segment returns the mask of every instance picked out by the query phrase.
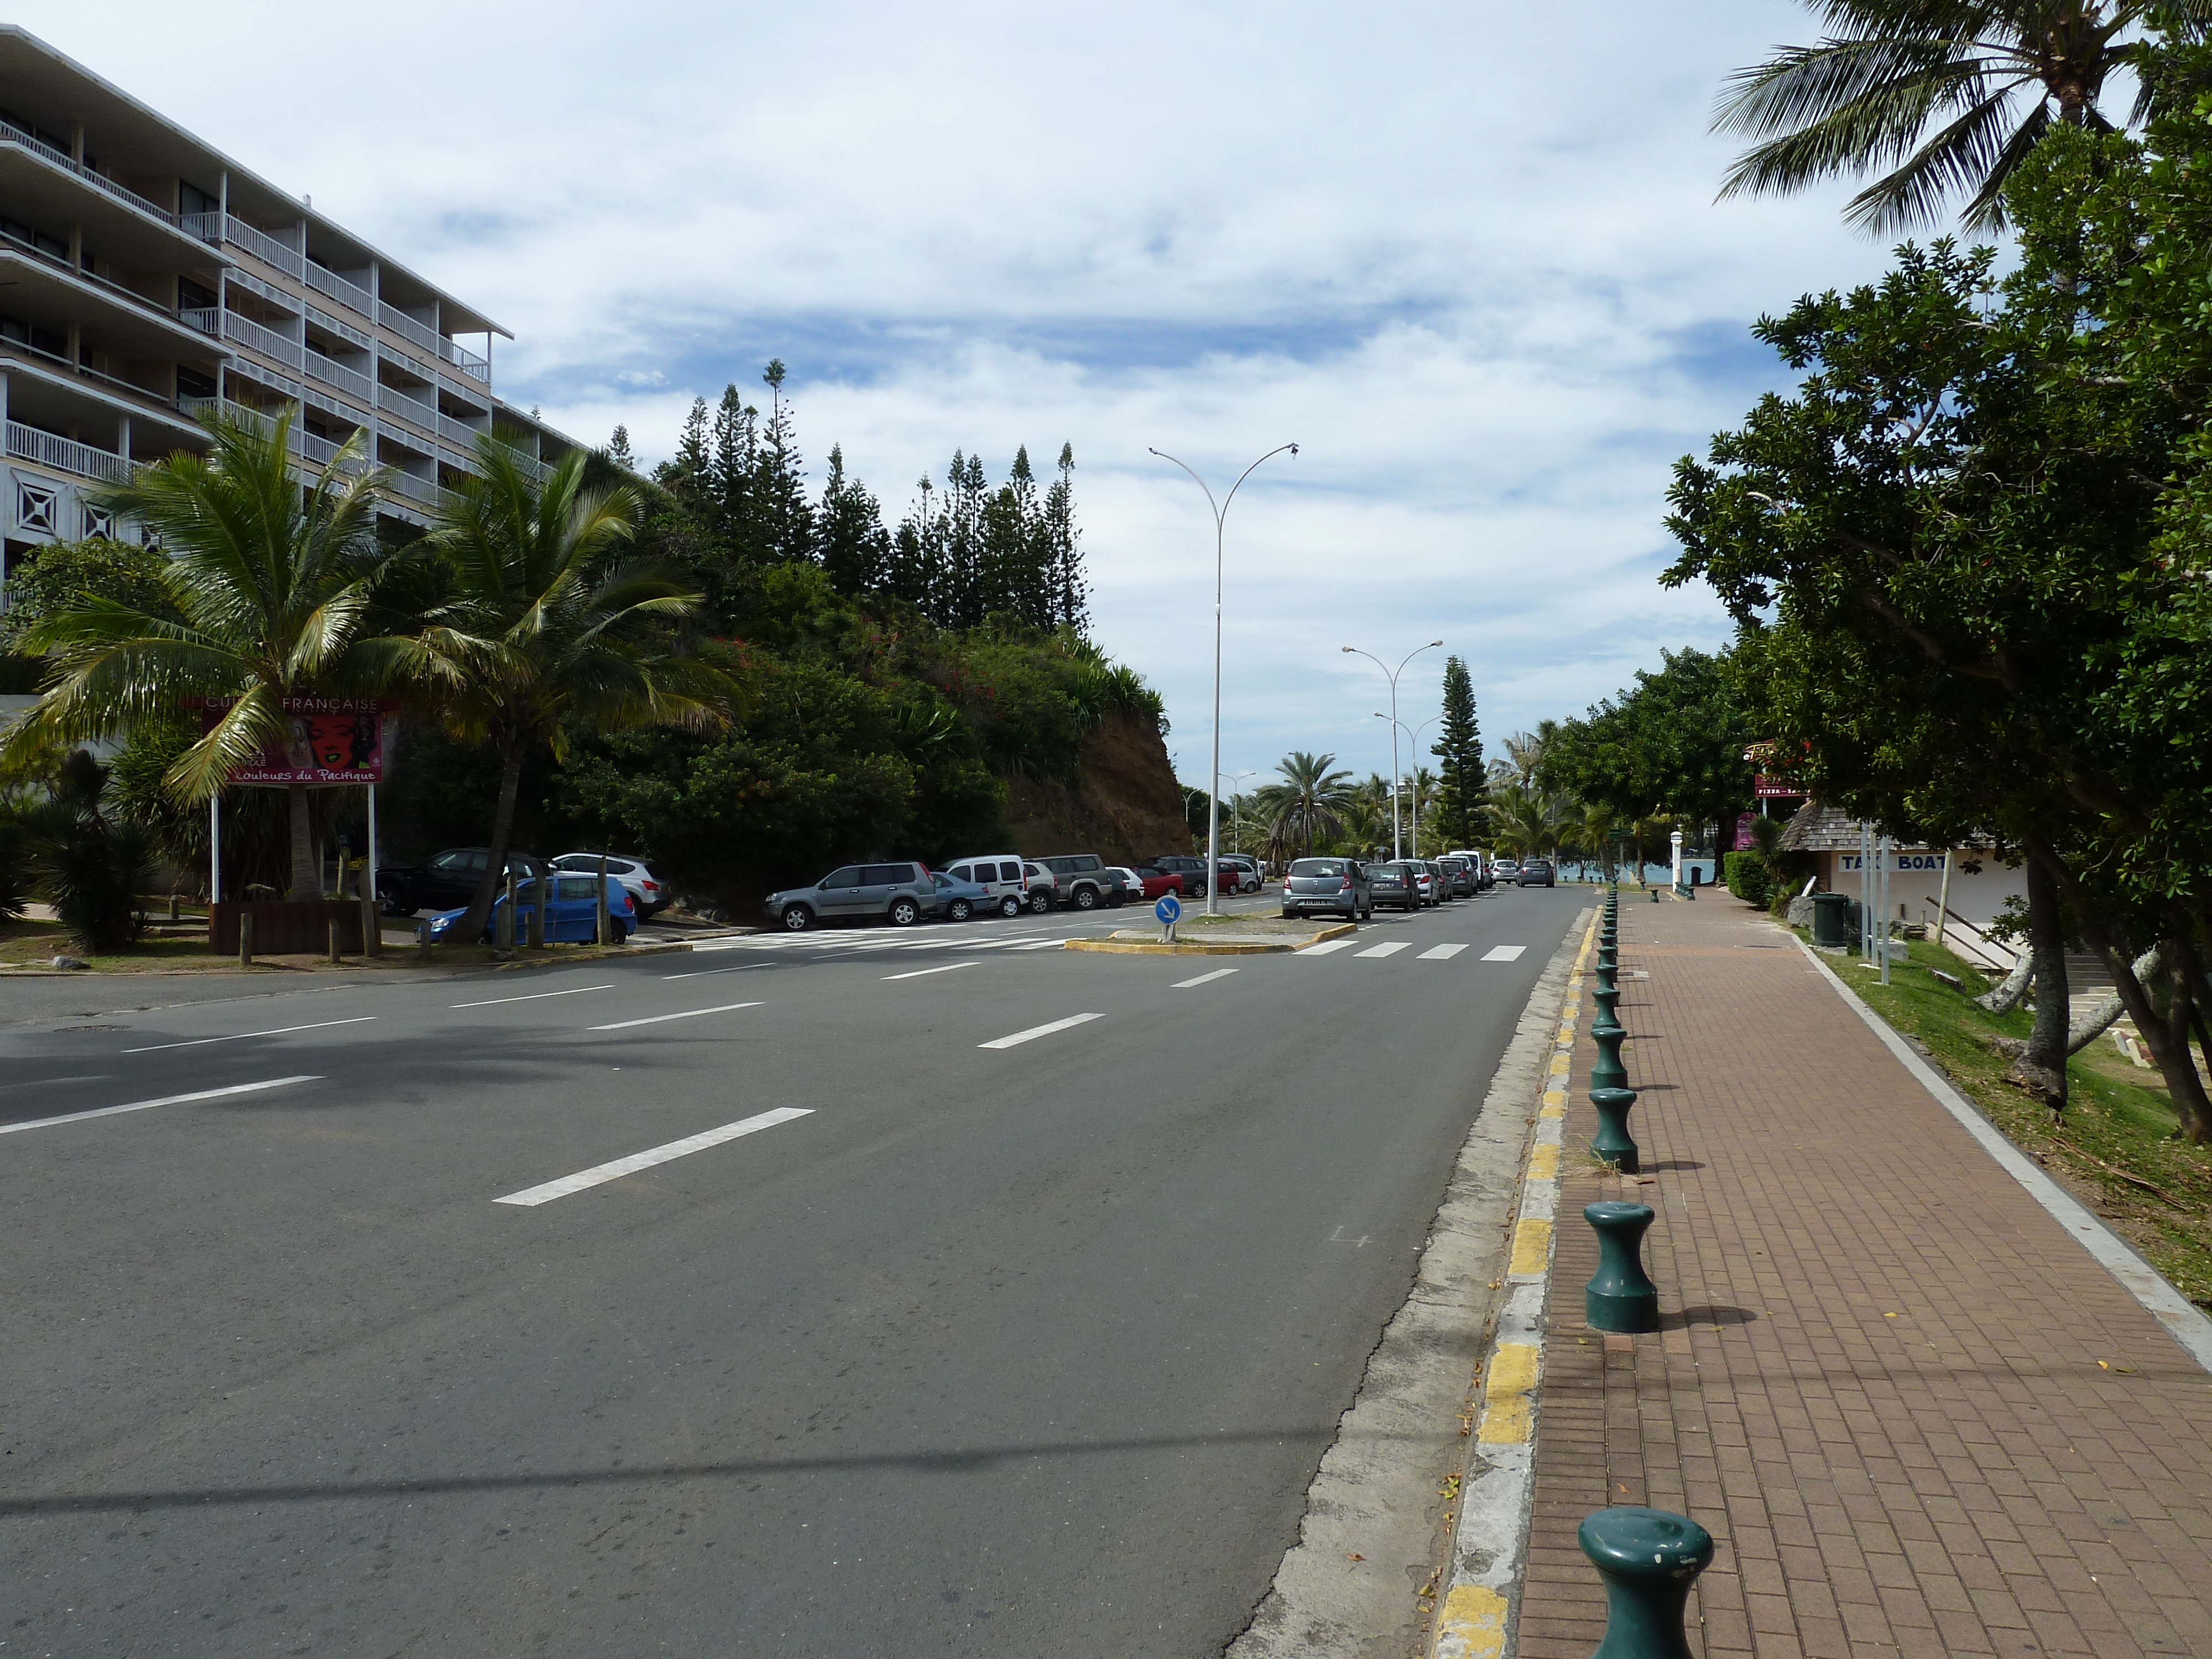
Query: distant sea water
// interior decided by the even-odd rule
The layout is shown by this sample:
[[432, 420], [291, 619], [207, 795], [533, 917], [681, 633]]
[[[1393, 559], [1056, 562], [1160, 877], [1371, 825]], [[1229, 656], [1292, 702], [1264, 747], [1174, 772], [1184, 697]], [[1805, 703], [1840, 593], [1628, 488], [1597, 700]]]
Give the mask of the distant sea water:
[[[1599, 881], [1604, 880], [1603, 866], [1595, 862], [1586, 864], [1570, 860], [1559, 861], [1559, 871], [1563, 879]], [[1700, 884], [1711, 885], [1714, 880], [1714, 860], [1710, 858], [1684, 858], [1685, 877], [1692, 868], [1698, 872], [1697, 879]], [[1647, 885], [1668, 885], [1672, 880], [1672, 871], [1670, 864], [1655, 863], [1644, 866], [1643, 881]], [[1624, 868], [1620, 874], [1625, 884], [1635, 882], [1635, 873]]]

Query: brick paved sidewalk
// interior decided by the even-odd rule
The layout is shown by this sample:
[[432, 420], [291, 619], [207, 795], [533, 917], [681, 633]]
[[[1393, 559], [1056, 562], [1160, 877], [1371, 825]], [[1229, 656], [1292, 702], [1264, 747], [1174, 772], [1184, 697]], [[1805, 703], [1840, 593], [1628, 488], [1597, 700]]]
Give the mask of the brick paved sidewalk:
[[[1687, 1514], [1712, 1530], [1719, 1548], [1692, 1602], [1692, 1650], [1701, 1655], [2212, 1655], [2212, 1378], [1921, 1088], [1778, 928], [1717, 892], [1693, 903], [1642, 904], [1623, 893], [1620, 1014], [1646, 1182], [1598, 1176], [1583, 1155], [1596, 1127], [1584, 1095], [1594, 1047], [1584, 1035], [1575, 1057], [1538, 1427], [1532, 1536], [1517, 1649], [1524, 1659], [1588, 1659], [1604, 1629], [1603, 1593], [1573, 1537], [1581, 1518], [1607, 1504], [1645, 1504]], [[1589, 1332], [1582, 1298], [1597, 1255], [1582, 1206], [1610, 1196], [1638, 1199], [1657, 1210], [1645, 1257], [1662, 1296], [1663, 1330], [1636, 1338]]]

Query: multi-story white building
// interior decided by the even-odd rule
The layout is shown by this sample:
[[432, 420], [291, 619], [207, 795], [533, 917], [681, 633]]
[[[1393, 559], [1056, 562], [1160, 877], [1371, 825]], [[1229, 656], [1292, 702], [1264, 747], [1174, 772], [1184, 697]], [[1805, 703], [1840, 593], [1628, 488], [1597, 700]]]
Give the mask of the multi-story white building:
[[267, 414], [295, 410], [294, 445], [302, 463], [319, 468], [356, 431], [368, 434], [368, 453], [396, 474], [387, 512], [422, 522], [445, 479], [473, 469], [476, 434], [494, 429], [543, 465], [559, 459], [572, 443], [492, 392], [491, 338], [507, 331], [21, 29], [0, 27], [0, 575], [46, 543], [131, 530], [107, 523], [84, 495], [179, 449], [206, 447], [195, 416], [218, 401]]

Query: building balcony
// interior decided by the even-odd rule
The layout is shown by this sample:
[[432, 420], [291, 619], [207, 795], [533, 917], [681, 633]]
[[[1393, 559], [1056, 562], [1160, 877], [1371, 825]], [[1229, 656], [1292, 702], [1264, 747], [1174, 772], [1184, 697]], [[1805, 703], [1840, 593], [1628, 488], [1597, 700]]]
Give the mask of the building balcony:
[[5, 423], [6, 449], [9, 457], [80, 477], [111, 483], [127, 483], [137, 464], [118, 453], [11, 421]]
[[132, 265], [218, 267], [227, 262], [220, 252], [209, 247], [181, 216], [74, 161], [66, 152], [34, 137], [0, 118], [0, 196], [9, 201], [11, 215], [35, 222], [44, 219], [54, 224], [80, 223], [103, 255]]
[[8, 382], [9, 409], [59, 426], [84, 420], [105, 428], [120, 418], [137, 423], [149, 421], [173, 438], [198, 435], [190, 399], [172, 396], [98, 370], [13, 338], [0, 338], [0, 369]]
[[141, 355], [174, 355], [180, 343], [195, 357], [209, 355], [205, 339], [191, 340], [191, 334], [207, 331], [175, 307], [9, 236], [0, 234], [0, 286], [10, 290], [0, 299], [0, 310], [64, 330], [72, 322], [97, 322], [105, 333], [119, 327], [135, 339], [163, 343]]
[[337, 362], [309, 347], [305, 355], [307, 372], [314, 378], [366, 401], [371, 400], [377, 392], [376, 383], [367, 374]]

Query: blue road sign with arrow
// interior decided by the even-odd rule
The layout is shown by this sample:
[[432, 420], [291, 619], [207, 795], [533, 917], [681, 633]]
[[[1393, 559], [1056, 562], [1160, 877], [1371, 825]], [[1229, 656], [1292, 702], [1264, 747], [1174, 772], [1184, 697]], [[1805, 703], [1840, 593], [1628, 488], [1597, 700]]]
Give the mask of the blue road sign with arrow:
[[1175, 895], [1170, 893], [1163, 896], [1155, 906], [1155, 917], [1163, 924], [1172, 925], [1178, 920], [1182, 910], [1182, 905]]

